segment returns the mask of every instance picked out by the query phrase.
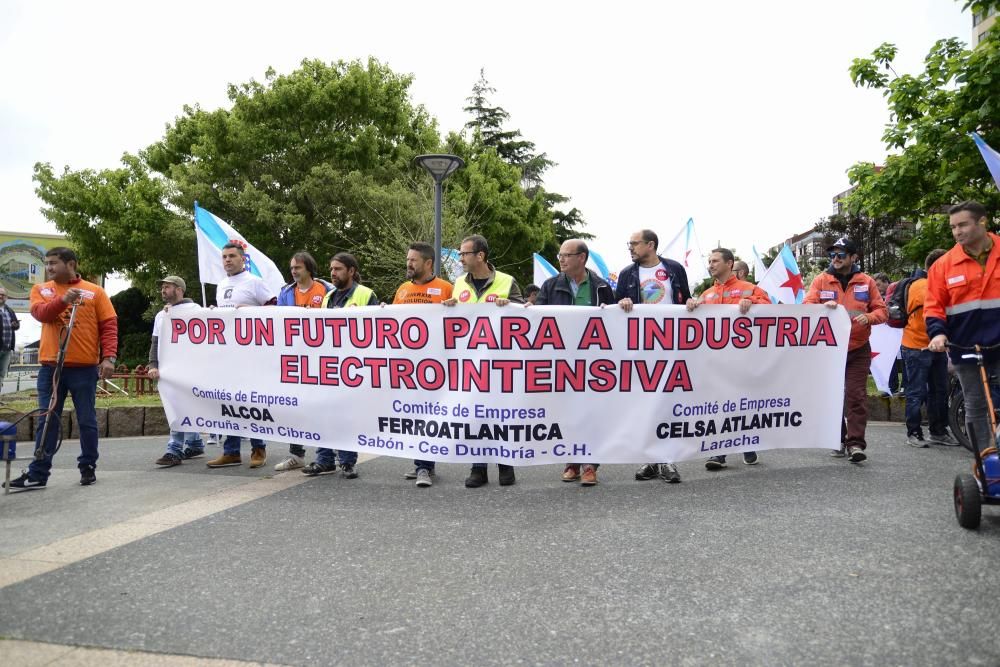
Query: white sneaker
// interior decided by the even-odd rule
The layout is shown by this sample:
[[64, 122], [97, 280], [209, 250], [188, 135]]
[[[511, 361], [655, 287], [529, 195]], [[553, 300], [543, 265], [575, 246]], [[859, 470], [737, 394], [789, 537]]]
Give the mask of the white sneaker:
[[843, 445], [838, 449], [831, 450], [830, 456], [834, 458], [843, 458], [847, 456], [845, 448]]
[[304, 458], [296, 455], [290, 455], [285, 460], [275, 465], [274, 468], [277, 471], [287, 471], [302, 468], [304, 467]]
[[430, 473], [427, 469], [421, 468], [416, 471], [416, 480], [415, 484], [419, 487], [428, 487], [432, 485], [432, 481]]

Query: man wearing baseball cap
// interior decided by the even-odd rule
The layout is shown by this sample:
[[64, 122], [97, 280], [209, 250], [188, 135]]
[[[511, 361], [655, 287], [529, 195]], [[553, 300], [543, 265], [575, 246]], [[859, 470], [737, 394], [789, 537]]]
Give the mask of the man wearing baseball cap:
[[[148, 376], [155, 381], [161, 377], [158, 366], [158, 337], [165, 320], [169, 319], [169, 313], [182, 309], [200, 307], [189, 298], [185, 298], [186, 284], [182, 278], [171, 274], [160, 281], [160, 293], [165, 305], [155, 316], [147, 367]], [[196, 458], [204, 455], [204, 445], [198, 432], [171, 431], [166, 453], [155, 461], [156, 465], [167, 467], [180, 465], [182, 460]]]
[[871, 347], [869, 341], [872, 326], [883, 323], [888, 319], [887, 309], [873, 278], [862, 272], [858, 263], [858, 249], [853, 241], [843, 236], [827, 248], [830, 267], [815, 278], [803, 303], [820, 304], [833, 308], [843, 304], [851, 318], [851, 331], [846, 362], [843, 417], [840, 449], [832, 452], [835, 457], [847, 456], [852, 463], [859, 463], [867, 459], [865, 433], [868, 415], [867, 404], [867, 381], [871, 360]]

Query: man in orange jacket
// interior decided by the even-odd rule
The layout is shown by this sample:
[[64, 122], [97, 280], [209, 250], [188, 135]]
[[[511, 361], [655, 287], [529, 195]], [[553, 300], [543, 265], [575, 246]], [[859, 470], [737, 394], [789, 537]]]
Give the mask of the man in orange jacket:
[[[717, 248], [711, 251], [708, 262], [708, 270], [715, 283], [701, 294], [699, 298], [689, 298], [686, 305], [688, 311], [694, 311], [700, 304], [719, 305], [737, 305], [740, 314], [745, 315], [753, 304], [771, 304], [770, 298], [763, 289], [738, 277], [735, 271], [735, 256], [728, 248]], [[709, 457], [705, 465], [707, 470], [719, 470], [726, 467], [726, 455]], [[745, 465], [756, 465], [759, 457], [755, 451], [747, 451], [742, 454]]]
[[[930, 338], [928, 348], [933, 352], [944, 351], [948, 342], [964, 347], [997, 345], [1000, 341], [1000, 237], [987, 231], [988, 219], [985, 208], [977, 202], [965, 201], [949, 209], [950, 227], [957, 244], [929, 268], [924, 310], [927, 333]], [[975, 360], [962, 358], [969, 351], [951, 347], [950, 355], [964, 393], [966, 423], [969, 434], [980, 449], [991, 446], [992, 431], [984, 388]], [[995, 376], [1000, 372], [1000, 349], [984, 352], [984, 361], [988, 375]]]
[[843, 304], [852, 320], [845, 372], [844, 406], [840, 449], [833, 452], [834, 457], [848, 456], [852, 463], [859, 463], [867, 459], [865, 435], [868, 415], [867, 402], [867, 379], [871, 362], [871, 348], [869, 341], [872, 326], [884, 323], [888, 317], [886, 306], [873, 278], [859, 270], [857, 246], [848, 238], [842, 237], [826, 250], [831, 263], [829, 269], [815, 278], [803, 303], [823, 304], [832, 309]]

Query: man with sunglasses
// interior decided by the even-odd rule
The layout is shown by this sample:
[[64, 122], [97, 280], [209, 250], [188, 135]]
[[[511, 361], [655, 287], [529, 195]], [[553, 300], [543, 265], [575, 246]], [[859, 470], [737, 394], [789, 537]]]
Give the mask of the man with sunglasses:
[[848, 238], [842, 237], [827, 249], [830, 267], [814, 279], [804, 300], [808, 304], [822, 304], [832, 309], [843, 304], [852, 320], [846, 361], [843, 417], [841, 433], [842, 447], [831, 454], [835, 457], [848, 457], [852, 463], [859, 463], [867, 459], [865, 435], [868, 415], [867, 400], [867, 379], [871, 362], [871, 347], [869, 341], [872, 326], [887, 322], [888, 312], [874, 279], [859, 269], [857, 246]]
[[[635, 304], [686, 304], [691, 296], [685, 269], [677, 262], [657, 255], [658, 237], [652, 230], [644, 229], [632, 234], [627, 244], [633, 262], [619, 273], [615, 296], [619, 305], [626, 313], [631, 311]], [[645, 463], [635, 474], [635, 480], [645, 481], [658, 477], [668, 483], [680, 483], [680, 475], [675, 463]]]

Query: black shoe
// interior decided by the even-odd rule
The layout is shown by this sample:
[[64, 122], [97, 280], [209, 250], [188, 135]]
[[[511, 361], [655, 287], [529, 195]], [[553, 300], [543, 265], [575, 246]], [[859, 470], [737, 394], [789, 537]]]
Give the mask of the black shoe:
[[354, 479], [358, 477], [358, 473], [354, 464], [343, 464], [342, 462], [341, 467], [342, 473], [341, 473], [344, 478], [350, 479]]
[[513, 466], [498, 464], [498, 481], [500, 486], [509, 486], [515, 484], [515, 471]]
[[465, 488], [477, 488], [489, 483], [488, 482], [487, 467], [473, 467], [470, 472], [470, 475], [465, 479]]
[[94, 466], [82, 466], [80, 469], [81, 478], [79, 483], [84, 486], [91, 485], [97, 481]]
[[680, 483], [681, 480], [677, 466], [671, 463], [662, 463], [659, 466], [658, 476], [665, 482], [670, 483]]
[[635, 472], [635, 479], [639, 481], [646, 481], [654, 479], [658, 476], [659, 473], [658, 464], [644, 464]]
[[170, 467], [182, 464], [182, 458], [170, 452], [168, 452], [154, 462], [157, 466]]
[[746, 465], [756, 465], [758, 462], [758, 454], [754, 451], [743, 453], [743, 463]]
[[205, 454], [205, 449], [196, 449], [189, 447], [184, 449], [182, 454], [182, 458], [186, 460], [189, 459], [199, 458]]
[[706, 469], [712, 471], [719, 470], [726, 467], [726, 456], [713, 456], [706, 460], [705, 465]]
[[10, 488], [28, 489], [29, 488], [38, 488], [45, 487], [47, 482], [46, 480], [34, 480], [30, 479], [27, 470], [22, 470], [22, 474], [17, 478], [10, 481]]
[[315, 476], [332, 473], [336, 471], [336, 463], [322, 464], [317, 461], [315, 461], [302, 468], [302, 473], [308, 476]]

